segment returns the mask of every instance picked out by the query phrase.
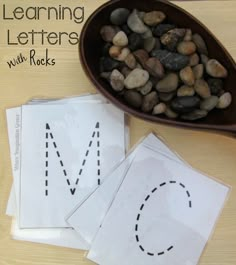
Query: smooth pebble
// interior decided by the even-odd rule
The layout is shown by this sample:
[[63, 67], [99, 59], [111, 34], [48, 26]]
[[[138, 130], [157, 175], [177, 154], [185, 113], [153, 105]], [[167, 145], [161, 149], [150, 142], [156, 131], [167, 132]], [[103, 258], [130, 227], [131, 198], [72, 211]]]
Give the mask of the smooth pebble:
[[162, 102], [160, 103], [155, 106], [154, 106], [152, 114], [155, 115], [159, 115], [165, 113], [166, 109], [167, 108], [165, 103]]
[[225, 67], [215, 59], [211, 59], [207, 62], [206, 67], [206, 71], [210, 76], [218, 78], [226, 78], [228, 75], [228, 73]]
[[188, 86], [184, 85], [182, 86], [178, 89], [177, 94], [178, 97], [187, 96], [192, 96], [196, 93], [195, 92], [193, 88], [194, 87], [190, 87]]
[[162, 92], [166, 92], [164, 93], [171, 92], [172, 92], [176, 90], [178, 86], [179, 79], [177, 74], [173, 73], [169, 73], [161, 80], [157, 83], [156, 87], [157, 91]]
[[219, 101], [216, 107], [219, 109], [224, 109], [230, 106], [230, 105], [232, 101], [232, 96], [230, 92], [228, 92], [224, 93], [224, 94], [220, 96]]
[[219, 98], [216, 96], [212, 96], [202, 101], [200, 105], [200, 109], [208, 111], [208, 112], [214, 109], [218, 103], [219, 102]]
[[205, 99], [205, 98], [209, 98], [211, 95], [210, 89], [206, 81], [202, 79], [197, 79], [199, 80], [196, 80], [194, 87], [195, 90], [198, 95]]
[[124, 88], [124, 76], [116, 69], [112, 71], [110, 78], [110, 83], [114, 91], [122, 91]]
[[184, 68], [180, 71], [180, 78], [185, 85], [189, 86], [193, 86], [195, 82], [195, 78], [191, 67], [189, 66], [188, 66]]
[[127, 23], [129, 27], [133, 32], [141, 34], [145, 33], [149, 29], [144, 23], [141, 19], [138, 14], [138, 11], [135, 9], [129, 16], [127, 22]]
[[140, 87], [145, 85], [149, 79], [149, 73], [145, 70], [139, 69], [135, 69], [130, 72], [130, 73], [126, 78], [124, 82], [127, 89], [132, 89]]
[[145, 97], [144, 95], [142, 106], [141, 108], [143, 112], [147, 112], [145, 113], [152, 111], [154, 107], [159, 101], [158, 97], [157, 92], [153, 91], [152, 92], [148, 94]]

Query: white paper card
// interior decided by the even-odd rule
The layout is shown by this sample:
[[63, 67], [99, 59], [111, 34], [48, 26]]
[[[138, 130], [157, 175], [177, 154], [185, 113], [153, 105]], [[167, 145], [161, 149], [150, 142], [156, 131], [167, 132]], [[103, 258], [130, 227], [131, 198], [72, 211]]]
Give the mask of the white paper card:
[[181, 159], [170, 150], [161, 140], [157, 138], [154, 134], [150, 133], [129, 155], [112, 173], [107, 176], [101, 186], [97, 187], [95, 191], [88, 196], [85, 201], [78, 205], [76, 207], [68, 216], [67, 221], [71, 227], [73, 227], [90, 245], [100, 227], [105, 216], [126, 173], [129, 168], [136, 153], [140, 147], [144, 145], [161, 153], [179, 162], [183, 163]]
[[152, 265], [156, 264], [167, 265], [180, 265], [187, 264], [196, 265], [215, 224], [229, 191], [229, 188], [205, 176], [146, 147], [141, 147], [136, 155], [131, 166], [97, 235], [88, 254], [88, 258], [99, 264], [106, 265], [128, 265], [132, 264], [139, 265], [147, 264]]
[[80, 201], [84, 199], [94, 187], [100, 184], [101, 179], [124, 157], [124, 145], [125, 141], [124, 132], [124, 114], [117, 110], [109, 104], [92, 104], [92, 107], [87, 104], [80, 103], [74, 105], [36, 106], [22, 106], [22, 152], [21, 175], [20, 208], [20, 228], [49, 227], [66, 227], [68, 226], [64, 219], [66, 214]]

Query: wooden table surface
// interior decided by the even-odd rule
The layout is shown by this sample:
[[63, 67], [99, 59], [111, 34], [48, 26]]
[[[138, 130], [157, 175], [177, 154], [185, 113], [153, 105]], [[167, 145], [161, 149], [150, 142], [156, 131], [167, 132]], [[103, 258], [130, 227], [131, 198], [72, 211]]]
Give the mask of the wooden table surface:
[[[5, 109], [22, 104], [34, 97], [47, 97], [54, 98], [81, 94], [85, 92], [93, 92], [94, 89], [85, 76], [78, 59], [77, 47], [63, 42], [61, 46], [34, 45], [16, 46], [7, 46], [7, 29], [11, 30], [12, 37], [16, 37], [18, 32], [36, 29], [45, 29], [56, 32], [61, 31], [80, 31], [81, 25], [66, 21], [62, 22], [50, 23], [45, 19], [33, 22], [25, 21], [3, 20], [1, 13], [0, 42], [0, 87], [1, 91], [0, 102], [0, 124], [1, 128], [0, 135], [0, 257], [0, 265], [58, 265], [62, 264], [73, 265], [88, 265], [93, 263], [86, 260], [84, 252], [75, 250], [12, 240], [10, 235], [11, 219], [4, 214], [12, 182], [5, 114]], [[236, 265], [236, 140], [235, 136], [208, 132], [189, 130], [148, 123], [134, 118], [130, 118], [131, 143], [134, 144], [151, 129], [165, 139], [170, 146], [175, 150], [194, 167], [232, 186], [232, 192], [228, 201], [217, 224], [215, 231], [204, 252], [200, 262], [201, 265]], [[229, 51], [236, 60], [236, 1], [229, 0], [227, 1], [179, 1], [175, 3], [186, 9], [207, 25]], [[48, 47], [50, 56], [57, 59], [54, 67], [32, 66], [22, 64], [10, 69], [6, 62], [20, 53], [27, 54], [31, 48], [36, 48], [37, 56], [44, 56], [45, 51]], [[61, 0], [60, 4], [75, 6], [78, 5], [85, 6], [86, 17], [106, 0], [82, 0], [77, 2]], [[4, 0], [9, 11], [17, 6], [31, 6], [33, 2], [28, 0], [22, 1], [13, 0], [9, 1]], [[57, 0], [45, 1], [39, 0], [36, 5], [58, 5]]]

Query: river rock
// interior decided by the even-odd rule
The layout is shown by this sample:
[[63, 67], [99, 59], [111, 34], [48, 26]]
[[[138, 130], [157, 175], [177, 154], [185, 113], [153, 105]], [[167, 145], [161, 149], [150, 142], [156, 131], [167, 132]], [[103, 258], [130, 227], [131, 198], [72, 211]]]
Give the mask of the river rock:
[[140, 34], [134, 33], [133, 33], [128, 37], [129, 45], [130, 46], [128, 46], [131, 51], [133, 51], [143, 48], [144, 42], [144, 41]]
[[116, 9], [111, 13], [110, 18], [111, 23], [118, 26], [125, 24], [127, 20], [129, 15], [130, 15], [130, 11], [128, 9], [124, 8], [118, 8]]
[[130, 53], [130, 50], [127, 48], [123, 48], [120, 53], [118, 57], [116, 58], [115, 59], [122, 62], [125, 61], [125, 60]]
[[132, 71], [129, 67], [125, 66], [123, 68], [122, 66], [121, 73], [125, 76], [123, 77], [127, 77], [131, 72]]
[[128, 53], [130, 54], [126, 57], [125, 62], [127, 66], [131, 69], [135, 69], [137, 64], [137, 62], [133, 54], [132, 53]]
[[164, 76], [164, 69], [162, 65], [158, 59], [154, 57], [149, 58], [145, 63], [145, 66], [144, 67], [152, 76], [162, 79]]
[[197, 94], [203, 98], [206, 99], [204, 98], [209, 98], [211, 95], [210, 89], [206, 81], [202, 79], [199, 79], [195, 81], [195, 85], [194, 88]]
[[152, 33], [151, 29], [148, 28], [148, 29], [145, 33], [141, 34], [141, 36], [144, 40], [149, 38], [153, 37], [153, 33]]
[[115, 27], [107, 25], [106, 25], [102, 27], [100, 31], [101, 36], [104, 41], [108, 42], [112, 42], [112, 41], [114, 37], [117, 33], [117, 29]]
[[150, 37], [150, 38], [144, 40], [144, 48], [148, 53], [150, 52], [155, 48], [156, 44], [156, 39], [154, 37]]
[[176, 29], [169, 30], [168, 32], [161, 36], [161, 43], [170, 51], [174, 51], [176, 49], [178, 42], [182, 40], [187, 30], [179, 28], [174, 28]]
[[195, 44], [197, 48], [197, 50], [200, 54], [204, 54], [204, 55], [208, 56], [208, 50], [205, 42], [202, 37], [198, 34], [194, 34], [192, 40], [193, 38], [193, 41]]
[[165, 103], [162, 102], [160, 103], [155, 106], [154, 106], [152, 114], [155, 115], [159, 115], [165, 113], [167, 107]]
[[156, 50], [156, 49], [151, 52], [151, 56], [154, 57], [155, 57], [160, 60], [160, 61], [163, 65], [165, 67], [169, 70], [178, 71], [180, 70], [189, 64], [189, 57], [185, 55], [182, 55], [177, 53], [173, 53], [166, 50]]
[[220, 78], [226, 78], [228, 75], [228, 73], [225, 67], [220, 63], [216, 60], [215, 59], [211, 59], [207, 62], [206, 66], [206, 70], [209, 75], [213, 77]]
[[135, 69], [131, 71], [131, 72], [126, 78], [124, 82], [127, 89], [132, 89], [144, 86], [147, 82], [149, 78], [149, 73], [145, 70], [139, 69]]
[[124, 76], [116, 69], [114, 69], [111, 74], [110, 78], [110, 82], [111, 86], [113, 89], [113, 90], [118, 92], [123, 90], [124, 88]]
[[103, 56], [105, 57], [109, 55], [109, 51], [112, 46], [112, 44], [107, 42], [106, 44], [105, 42], [105, 44], [102, 51]]
[[142, 34], [144, 33], [149, 29], [144, 23], [141, 19], [138, 14], [138, 11], [135, 9], [129, 16], [127, 22], [128, 25], [131, 30], [136, 33]]
[[166, 93], [175, 91], [177, 89], [179, 80], [178, 75], [174, 73], [169, 73], [161, 80], [157, 83], [156, 87], [157, 91]]
[[114, 45], [110, 47], [109, 51], [109, 55], [114, 59], [118, 58], [121, 53], [122, 47], [114, 46]]
[[208, 112], [204, 110], [201, 110], [197, 109], [189, 113], [182, 115], [181, 114], [181, 119], [191, 121], [193, 121], [201, 119], [207, 116]]
[[143, 99], [141, 94], [138, 92], [133, 90], [129, 90], [124, 92], [124, 100], [131, 106], [135, 108], [140, 108], [142, 104]]
[[216, 107], [220, 109], [224, 109], [230, 106], [230, 105], [232, 101], [232, 96], [230, 92], [228, 92], [224, 93], [224, 94], [220, 96], [219, 101]]
[[164, 114], [169, 118], [172, 119], [176, 119], [178, 117], [178, 113], [174, 112], [171, 108], [167, 107]]
[[184, 84], [186, 84], [188, 86], [193, 86], [195, 82], [195, 78], [191, 67], [189, 66], [188, 66], [184, 68], [180, 71], [180, 77]]
[[149, 12], [144, 15], [143, 20], [146, 25], [151, 26], [155, 26], [159, 24], [165, 20], [166, 16], [163, 12], [159, 11], [151, 11], [153, 12]]
[[192, 30], [190, 29], [186, 29], [186, 32], [183, 40], [186, 41], [191, 41], [192, 39]]
[[175, 27], [174, 25], [170, 24], [160, 24], [156, 26], [153, 30], [153, 32], [154, 36], [159, 37], [160, 37], [164, 34], [168, 32], [170, 30], [174, 29]]
[[151, 81], [148, 81], [145, 85], [137, 89], [141, 94], [145, 96], [146, 95], [150, 93], [152, 89], [153, 85]]
[[223, 88], [223, 80], [216, 78], [209, 78], [208, 77], [207, 82], [210, 88], [211, 92], [211, 94], [215, 95], [219, 95], [220, 92]]
[[182, 86], [178, 89], [177, 94], [178, 97], [189, 96], [193, 96], [195, 93], [194, 89], [192, 88], [194, 87], [190, 87], [188, 86], [184, 85]]
[[149, 55], [146, 51], [146, 50], [141, 49], [136, 51], [133, 53], [133, 54], [138, 62], [143, 66], [141, 67], [144, 67], [147, 60], [148, 60], [149, 56]]
[[100, 72], [108, 72], [114, 70], [114, 69], [119, 67], [120, 63], [117, 61], [109, 57], [102, 57], [100, 60]]
[[126, 34], [122, 31], [120, 31], [114, 36], [113, 41], [113, 43], [115, 46], [124, 47], [128, 45], [128, 38]]
[[159, 95], [160, 101], [167, 102], [171, 101], [176, 95], [176, 92], [163, 93], [159, 92]]
[[178, 97], [174, 99], [171, 103], [171, 107], [175, 112], [180, 113], [187, 113], [192, 111], [200, 105], [200, 101], [199, 97], [195, 96], [186, 96], [184, 97]]
[[195, 53], [196, 49], [196, 44], [195, 46], [194, 42], [190, 41], [183, 41], [179, 43], [177, 47], [177, 51], [181, 54], [186, 55], [190, 55], [194, 53]]
[[192, 67], [197, 65], [198, 64], [199, 64], [200, 59], [198, 54], [196, 53], [193, 54], [189, 57], [190, 59], [189, 65]]
[[145, 96], [144, 95], [142, 106], [141, 108], [143, 112], [147, 112], [145, 113], [152, 111], [152, 110], [154, 107], [159, 101], [158, 97], [157, 92], [154, 91], [150, 93]]
[[219, 98], [216, 96], [212, 96], [202, 101], [200, 105], [200, 109], [208, 111], [208, 112], [214, 109], [218, 103], [219, 102]]
[[201, 63], [205, 66], [209, 60], [208, 56], [204, 55], [206, 54], [202, 54], [200, 55], [201, 61]]
[[204, 68], [203, 64], [199, 64], [193, 67], [193, 73], [196, 80], [198, 79], [202, 79], [203, 77], [204, 72]]

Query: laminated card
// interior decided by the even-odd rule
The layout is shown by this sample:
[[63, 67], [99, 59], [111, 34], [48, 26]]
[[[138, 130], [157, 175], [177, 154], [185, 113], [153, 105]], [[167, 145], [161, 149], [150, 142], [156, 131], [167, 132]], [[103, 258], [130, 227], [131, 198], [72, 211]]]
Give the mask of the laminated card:
[[93, 242], [87, 257], [98, 264], [109, 265], [131, 265], [129, 264], [141, 265], [145, 264], [154, 265], [158, 264], [163, 265], [196, 265], [209, 238], [226, 199], [229, 189], [228, 187], [218, 182], [195, 171], [189, 167], [152, 150], [147, 147], [141, 147], [138, 151], [107, 214]]
[[42, 106], [38, 105], [22, 106], [22, 142], [21, 165], [20, 196], [20, 228], [30, 228], [69, 227], [65, 221], [65, 217], [72, 208], [86, 197], [95, 187], [99, 185], [106, 174], [121, 161], [124, 156], [125, 146], [124, 114], [109, 104], [81, 104], [55, 105]]

